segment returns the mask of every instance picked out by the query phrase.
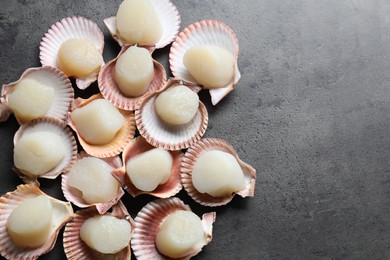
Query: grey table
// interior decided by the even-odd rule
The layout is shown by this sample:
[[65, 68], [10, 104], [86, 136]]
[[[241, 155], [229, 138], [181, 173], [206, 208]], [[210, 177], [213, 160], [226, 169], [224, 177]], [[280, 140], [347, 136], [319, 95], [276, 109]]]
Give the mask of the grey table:
[[[210, 123], [205, 137], [219, 137], [227, 140], [236, 148], [243, 159], [257, 169], [256, 197], [248, 199], [235, 198], [229, 205], [212, 209], [199, 206], [183, 192], [178, 195], [199, 214], [213, 210], [217, 211], [213, 241], [194, 259], [390, 259], [390, 31], [390, 2], [386, 0], [333, 0], [323, 1], [301, 0], [251, 0], [237, 1], [173, 0], [181, 15], [182, 28], [201, 19], [216, 19], [226, 23], [236, 32], [240, 45], [239, 65], [242, 77], [236, 90], [214, 108], [205, 92], [201, 97], [208, 107]], [[87, 0], [83, 1], [66, 1], [2, 0], [0, 11], [0, 82], [7, 83], [17, 80], [23, 71], [30, 67], [40, 66], [38, 56], [41, 37], [53, 23], [66, 16], [81, 15], [94, 20], [106, 35], [105, 61], [114, 58], [119, 50], [101, 21], [115, 14], [120, 1]], [[12, 116], [6, 123], [0, 123], [0, 194], [12, 191], [21, 182], [12, 171], [12, 138], [19, 125]], [[133, 217], [152, 198], [147, 196], [135, 199], [126, 194], [124, 200]], [[41, 182], [42, 189], [52, 195], [63, 199], [59, 179]], [[60, 236], [54, 249], [41, 259], [65, 259]], [[153, 54], [164, 66], [168, 68], [168, 47]], [[76, 94], [82, 96], [88, 93], [80, 91]], [[98, 90], [95, 84], [89, 92]]]

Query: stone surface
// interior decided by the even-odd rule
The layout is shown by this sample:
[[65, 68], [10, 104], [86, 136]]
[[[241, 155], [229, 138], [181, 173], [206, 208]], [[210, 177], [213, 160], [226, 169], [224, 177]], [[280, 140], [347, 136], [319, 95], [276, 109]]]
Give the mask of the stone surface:
[[[229, 205], [215, 209], [198, 206], [183, 191], [178, 195], [199, 214], [213, 210], [217, 210], [217, 220], [214, 226], [214, 239], [195, 259], [390, 259], [390, 15], [390, 2], [386, 0], [313, 1], [309, 0], [248, 0], [240, 1], [172, 0], [181, 14], [183, 28], [193, 22], [203, 19], [215, 19], [227, 23], [236, 33], [240, 44], [239, 67], [243, 75], [237, 88], [216, 107], [212, 107], [207, 92], [200, 95], [208, 108], [210, 121], [206, 136], [226, 139], [237, 149], [242, 159], [255, 167], [258, 174], [255, 197], [248, 199], [235, 198]], [[0, 82], [7, 83], [17, 80], [23, 71], [30, 67], [39, 66], [39, 43], [43, 35], [53, 23], [66, 16], [81, 15], [96, 21], [106, 35], [105, 62], [117, 55], [119, 48], [104, 28], [102, 20], [115, 14], [120, 1], [2, 0], [0, 12]], [[19, 125], [12, 116], [7, 122], [0, 124], [0, 194], [16, 189], [21, 182], [12, 171], [12, 138]], [[133, 217], [152, 198], [146, 196], [134, 199], [127, 194], [124, 199]], [[63, 199], [59, 178], [54, 181], [40, 181], [44, 191]], [[55, 249], [40, 259], [65, 259], [60, 235]], [[168, 47], [153, 54], [167, 68]], [[86, 96], [97, 89], [95, 84], [88, 92], [77, 91], [77, 95]]]

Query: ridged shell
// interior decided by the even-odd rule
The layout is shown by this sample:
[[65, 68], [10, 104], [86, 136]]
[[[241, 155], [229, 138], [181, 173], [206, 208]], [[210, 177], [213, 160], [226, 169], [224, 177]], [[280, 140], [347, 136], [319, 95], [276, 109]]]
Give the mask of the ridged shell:
[[[25, 79], [32, 79], [37, 81], [46, 86], [51, 87], [55, 90], [54, 95], [53, 102], [46, 116], [54, 117], [66, 122], [67, 112], [69, 111], [71, 102], [74, 98], [74, 91], [72, 87], [71, 83], [65, 74], [61, 71], [55, 68], [44, 66], [46, 67], [31, 68], [26, 70], [22, 75], [18, 81], [8, 84], [4, 84], [1, 92], [0, 105], [0, 122], [7, 120], [9, 115], [13, 113], [9, 107], [8, 102], [9, 95], [12, 93], [16, 85], [21, 81]], [[15, 113], [15, 117], [20, 125], [28, 122], [20, 118]]]
[[[42, 65], [45, 66], [57, 67], [57, 57], [58, 51], [62, 43], [69, 39], [76, 38], [80, 39], [81, 38], [89, 40], [94, 44], [97, 50], [101, 53], [103, 53], [104, 41], [104, 35], [97, 25], [97, 24], [86, 18], [79, 16], [70, 17], [64, 18], [50, 27], [48, 31], [41, 40], [40, 47], [40, 60]], [[76, 84], [78, 88], [82, 89], [86, 88], [97, 79], [97, 73], [85, 78], [76, 78]]]
[[[175, 5], [174, 5], [168, 0], [151, 0], [150, 2], [154, 7], [156, 11], [162, 25], [163, 31], [163, 35], [161, 39], [156, 43], [155, 48], [160, 49], [166, 46], [172, 42], [175, 38], [179, 32], [180, 26], [181, 21], [179, 13]], [[125, 40], [121, 38], [117, 31], [116, 21], [116, 17], [115, 16], [108, 18], [104, 19], [104, 23], [108, 29], [112, 36], [118, 43], [121, 47], [127, 44]]]
[[76, 132], [79, 141], [81, 145], [88, 154], [97, 157], [102, 158], [113, 157], [121, 153], [126, 145], [134, 138], [135, 132], [135, 127], [134, 112], [118, 109], [120, 113], [124, 116], [125, 120], [124, 124], [112, 141], [104, 145], [93, 145], [86, 142], [79, 134], [77, 129], [71, 119], [70, 113], [77, 108], [83, 107], [88, 104], [94, 100], [103, 98], [101, 94], [96, 94], [87, 99], [83, 99], [79, 98], [75, 99], [71, 106], [71, 110], [68, 117], [68, 123], [71, 128]]
[[[37, 132], [42, 131], [47, 131], [58, 134], [63, 141], [64, 144], [66, 144], [66, 152], [65, 156], [59, 164], [55, 168], [44, 174], [39, 176], [39, 178], [55, 179], [58, 175], [64, 172], [68, 171], [69, 168], [73, 166], [77, 156], [77, 146], [75, 138], [72, 132], [68, 126], [63, 122], [58, 119], [49, 117], [45, 117], [34, 120], [29, 123], [22, 125], [14, 135], [14, 144], [16, 144], [21, 137], [25, 134]], [[14, 166], [14, 169], [20, 177], [25, 183], [33, 183], [38, 182], [36, 178], [28, 176]]]
[[[115, 254], [103, 254], [98, 252], [94, 250], [89, 247], [81, 240], [79, 235], [80, 229], [83, 224], [88, 218], [93, 217], [100, 214], [93, 208], [86, 209], [77, 211], [75, 218], [70, 222], [66, 224], [63, 236], [63, 242], [64, 250], [68, 260], [96, 260], [94, 259], [120, 260], [131, 259], [131, 255], [130, 244], [125, 248], [119, 252]], [[121, 201], [117, 202], [119, 203], [112, 207], [112, 212], [105, 213], [105, 215], [110, 215], [120, 219], [126, 219], [130, 223], [131, 227], [131, 232], [134, 233], [134, 221], [129, 214]]]
[[[230, 202], [236, 193], [242, 197], [253, 197], [255, 188], [256, 170], [251, 166], [241, 160], [233, 147], [224, 140], [215, 138], [206, 138], [201, 140], [196, 144], [188, 149], [184, 156], [181, 166], [181, 177], [183, 186], [189, 195], [191, 197], [197, 202], [205, 206], [210, 206], [212, 207], [224, 205]], [[234, 193], [230, 196], [226, 197], [214, 197], [207, 194], [198, 192], [194, 187], [192, 181], [192, 170], [195, 163], [201, 154], [204, 152], [213, 150], [218, 150], [232, 154], [237, 160], [243, 171], [246, 182], [246, 187], [244, 190]]]
[[[111, 201], [103, 203], [99, 203], [89, 204], [83, 200], [82, 196], [78, 190], [68, 185], [68, 179], [70, 168], [69, 171], [61, 175], [62, 179], [61, 186], [64, 196], [67, 200], [80, 208], [84, 208], [94, 206], [100, 214], [103, 214], [119, 201], [124, 194], [123, 189], [119, 186], [116, 196]], [[113, 157], [105, 158], [100, 159], [103, 160], [115, 169], [122, 166], [122, 162], [118, 156]], [[83, 151], [79, 154], [78, 158], [79, 160], [86, 157], [89, 157], [89, 155]]]
[[[159, 253], [155, 245], [155, 238], [163, 222], [169, 215], [178, 210], [184, 210], [191, 211], [190, 207], [182, 202], [179, 198], [173, 197], [175, 198], [163, 199], [159, 199], [151, 202], [142, 208], [135, 218], [135, 230], [131, 241], [131, 245], [134, 254], [138, 260], [147, 260], [151, 259], [156, 260], [162, 260], [171, 259]], [[202, 217], [202, 222], [205, 234], [204, 241], [195, 248], [186, 256], [176, 259], [179, 260], [186, 260], [199, 253], [204, 245], [208, 244], [212, 239], [212, 226], [215, 221], [216, 216], [216, 212], [204, 213]]]
[[232, 29], [225, 24], [221, 22], [213, 20], [201, 20], [203, 21], [196, 22], [186, 27], [183, 31], [179, 33], [170, 50], [169, 59], [170, 67], [172, 74], [177, 78], [189, 82], [196, 83], [196, 81], [189, 73], [183, 63], [183, 58], [186, 51], [192, 47], [204, 44], [211, 44], [222, 48], [230, 52], [236, 58], [235, 73], [233, 80], [226, 86], [222, 88], [209, 89], [213, 105], [215, 105], [234, 89], [241, 76], [237, 65], [237, 61], [239, 49], [238, 41], [235, 34]]
[[140, 136], [131, 141], [124, 151], [122, 155], [122, 159], [124, 163], [123, 167], [117, 169], [112, 172], [113, 175], [132, 196], [134, 197], [141, 194], [149, 194], [161, 198], [165, 198], [170, 197], [178, 193], [182, 188], [180, 177], [180, 167], [181, 159], [183, 154], [179, 151], [171, 151], [170, 153], [173, 159], [172, 166], [171, 176], [167, 182], [158, 186], [154, 191], [148, 192], [143, 191], [136, 188], [131, 181], [126, 172], [126, 162], [133, 157], [141, 154], [155, 148], [145, 141], [145, 139]]
[[[8, 259], [27, 259], [31, 260], [36, 259], [40, 256], [50, 251], [54, 246], [59, 232], [63, 225], [67, 222], [74, 216], [72, 208], [70, 203], [61, 201], [51, 197], [42, 192], [36, 185], [30, 184], [25, 185], [19, 185], [15, 191], [9, 192], [4, 195], [0, 198], [0, 252], [2, 256]], [[8, 234], [6, 226], [7, 220], [13, 210], [21, 204], [23, 200], [36, 197], [41, 195], [45, 195], [51, 200], [53, 207], [53, 228], [50, 237], [46, 243], [40, 247], [32, 250], [23, 249], [15, 247]]]
[[117, 60], [130, 46], [128, 45], [122, 47], [121, 51], [116, 58], [107, 63], [102, 69], [99, 74], [98, 80], [98, 84], [100, 91], [104, 98], [111, 102], [115, 106], [121, 109], [134, 111], [138, 102], [145, 96], [149, 94], [153, 93], [165, 86], [166, 80], [166, 75], [165, 68], [159, 63], [155, 60], [153, 60], [154, 68], [154, 76], [145, 94], [141, 96], [137, 97], [129, 97], [122, 94], [117, 85], [115, 81], [115, 68]]
[[184, 83], [174, 79], [170, 79], [167, 83], [165, 87], [160, 90], [156, 93], [145, 97], [141, 102], [135, 112], [136, 124], [141, 135], [145, 138], [147, 142], [156, 147], [163, 148], [167, 150], [176, 150], [185, 149], [195, 144], [204, 134], [206, 130], [208, 122], [208, 115], [207, 110], [203, 103], [199, 100], [199, 109], [192, 121], [184, 125], [178, 126], [171, 126], [163, 122], [156, 113], [154, 103], [158, 94], [171, 87], [178, 85], [183, 85]]

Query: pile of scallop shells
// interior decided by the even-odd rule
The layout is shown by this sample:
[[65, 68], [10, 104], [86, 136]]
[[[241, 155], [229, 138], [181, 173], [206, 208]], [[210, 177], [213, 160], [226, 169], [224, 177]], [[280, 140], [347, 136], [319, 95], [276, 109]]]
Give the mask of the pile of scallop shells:
[[[156, 237], [165, 219], [176, 211], [191, 211], [190, 207], [174, 196], [184, 188], [191, 198], [203, 206], [212, 207], [227, 205], [236, 194], [242, 197], [250, 197], [254, 195], [256, 172], [254, 168], [241, 160], [232, 146], [226, 141], [216, 138], [202, 138], [207, 128], [208, 114], [205, 105], [200, 101], [196, 101], [196, 109], [187, 123], [170, 124], [163, 120], [156, 109], [156, 101], [160, 94], [179, 86], [196, 94], [203, 89], [209, 90], [213, 106], [235, 88], [240, 77], [237, 64], [238, 42], [234, 33], [226, 24], [213, 20], [204, 20], [193, 23], [180, 32], [180, 16], [175, 6], [168, 0], [154, 0], [147, 3], [152, 7], [161, 27], [161, 33], [131, 34], [121, 27], [124, 23], [119, 10], [117, 15], [104, 20], [104, 24], [122, 49], [114, 60], [105, 62], [102, 57], [104, 42], [103, 33], [94, 22], [80, 16], [64, 18], [50, 27], [40, 42], [40, 59], [42, 67], [27, 69], [16, 82], [3, 85], [0, 98], [0, 120], [5, 121], [13, 113], [20, 126], [14, 137], [14, 170], [25, 183], [0, 198], [0, 254], [7, 259], [35, 259], [53, 248], [58, 234], [64, 225], [63, 244], [67, 259], [130, 259], [131, 249], [137, 259], [172, 259], [157, 250]], [[53, 205], [53, 222], [46, 242], [37, 246], [16, 246], [9, 230], [7, 221], [12, 212], [25, 201], [40, 196], [47, 196]], [[205, 152], [219, 151], [229, 155], [243, 174], [243, 185], [222, 194], [211, 195], [194, 187], [192, 172], [199, 159]], [[154, 51], [170, 44], [169, 63], [173, 77], [168, 78], [164, 67], [155, 60], [151, 59], [152, 76], [142, 93], [135, 95], [124, 94], [116, 79], [116, 65], [121, 62], [121, 57], [135, 47], [152, 56]], [[113, 253], [97, 252], [79, 237], [82, 224], [94, 216], [108, 216], [127, 221], [130, 225], [130, 240], [128, 245]], [[222, 85], [209, 87], [196, 75], [189, 72], [184, 60], [187, 51], [196, 46], [213, 46], [233, 57], [232, 75]], [[156, 149], [160, 152], [165, 152], [170, 159], [170, 167], [165, 178], [156, 181], [153, 187], [142, 188], [138, 180], [129, 177], [130, 160], [148, 154]], [[83, 39], [98, 59], [88, 55], [88, 64], [82, 64], [83, 73], [69, 72], [66, 65], [68, 53], [60, 54], [63, 50], [63, 43], [75, 39]], [[84, 172], [86, 161], [94, 161], [97, 171], [109, 170], [111, 178], [93, 179], [93, 174], [84, 177], [84, 186], [92, 186], [106, 197], [102, 200], [96, 199], [96, 194], [85, 194], [84, 188], [74, 184], [74, 172]], [[212, 225], [216, 218], [215, 211], [202, 215], [202, 239], [175, 258], [188, 259], [197, 254], [212, 238]], [[142, 209], [133, 220], [127, 210], [121, 199], [126, 192], [135, 197], [146, 193], [157, 198]], [[45, 194], [39, 189], [39, 178], [56, 179], [60, 174], [62, 179], [62, 191], [68, 202], [60, 201]], [[74, 98], [74, 88], [85, 89], [96, 81], [100, 92], [86, 99]], [[122, 119], [113, 136], [106, 136], [105, 121], [117, 116]], [[92, 115], [86, 112], [92, 103], [98, 111]], [[153, 171], [158, 171], [164, 166], [160, 164], [150, 166]], [[104, 118], [109, 106], [116, 111]], [[85, 132], [92, 131], [98, 139], [92, 139]], [[80, 119], [75, 111], [88, 114]], [[122, 5], [128, 4], [140, 0], [125, 0]], [[96, 66], [88, 71], [83, 71], [94, 62]], [[229, 183], [228, 177], [218, 181]], [[58, 55], [65, 55], [61, 63]], [[157, 34], [156, 39], [144, 39], [153, 36]], [[155, 179], [151, 174], [144, 178]], [[37, 160], [40, 153], [45, 157]], [[31, 148], [30, 153], [22, 150]], [[69, 78], [75, 78], [73, 85]], [[72, 48], [80, 43], [76, 41]]]

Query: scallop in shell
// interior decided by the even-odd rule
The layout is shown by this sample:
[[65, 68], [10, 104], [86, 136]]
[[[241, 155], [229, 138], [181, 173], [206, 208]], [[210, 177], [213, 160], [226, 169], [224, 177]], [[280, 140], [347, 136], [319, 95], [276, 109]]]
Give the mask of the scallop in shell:
[[[8, 259], [37, 259], [39, 256], [48, 252], [54, 247], [58, 233], [64, 224], [73, 218], [74, 214], [71, 206], [69, 202], [64, 202], [51, 197], [42, 192], [36, 185], [30, 184], [19, 185], [15, 191], [9, 192], [4, 195], [0, 198], [0, 252], [2, 256]], [[40, 247], [33, 249], [25, 249], [16, 247], [12, 241], [6, 227], [8, 218], [15, 208], [16, 208], [25, 200], [35, 198], [42, 195], [46, 196], [51, 202], [53, 209], [53, 225], [50, 231], [48, 240]]]
[[171, 46], [169, 57], [170, 67], [173, 75], [177, 78], [187, 82], [198, 83], [196, 79], [190, 74], [184, 64], [184, 56], [189, 49], [196, 46], [205, 45], [212, 45], [224, 49], [233, 55], [235, 62], [234, 74], [231, 81], [223, 87], [216, 88], [212, 88], [209, 90], [213, 105], [215, 105], [221, 100], [230, 92], [235, 88], [237, 83], [241, 76], [237, 65], [237, 61], [239, 49], [238, 41], [233, 30], [223, 23], [215, 20], [203, 20], [187, 26], [182, 32], [181, 31]]
[[[159, 252], [156, 246], [156, 237], [165, 219], [173, 213], [177, 211], [191, 211], [190, 207], [182, 202], [179, 198], [173, 197], [175, 198], [161, 199], [153, 201], [144, 206], [135, 218], [135, 228], [133, 236], [132, 235], [131, 245], [133, 252], [138, 260], [142, 260], [153, 259], [157, 260], [170, 259]], [[188, 259], [197, 254], [202, 250], [202, 247], [209, 243], [212, 239], [212, 226], [215, 221], [216, 215], [214, 211], [203, 215], [201, 220], [204, 234], [202, 239], [186, 255], [176, 259], [184, 260]]]
[[[167, 150], [176, 150], [185, 149], [196, 143], [204, 134], [206, 130], [208, 122], [208, 115], [207, 110], [203, 103], [199, 100], [199, 106], [198, 111], [189, 123], [182, 125], [170, 125], [161, 120], [156, 111], [155, 106], [155, 101], [158, 95], [168, 89], [180, 85], [185, 85], [184, 83], [174, 79], [170, 79], [164, 87], [157, 92], [146, 97], [140, 102], [138, 107], [135, 112], [136, 124], [141, 135], [145, 138], [147, 142], [156, 147], [163, 148]], [[193, 85], [186, 85], [188, 87], [192, 90]], [[198, 90], [195, 86], [194, 91]]]
[[48, 116], [57, 118], [66, 122], [66, 117], [70, 107], [70, 104], [74, 97], [74, 91], [70, 81], [60, 70], [47, 66], [44, 67], [34, 68], [27, 69], [17, 81], [9, 84], [4, 84], [1, 92], [0, 103], [0, 121], [5, 121], [12, 112], [14, 114], [19, 124], [23, 124], [40, 117]]
[[[233, 147], [224, 140], [215, 138], [206, 138], [201, 140], [196, 144], [188, 149], [183, 158], [181, 166], [181, 179], [184, 188], [191, 197], [197, 202], [205, 206], [219, 206], [224, 205], [230, 202], [235, 194], [237, 194], [242, 197], [253, 197], [255, 188], [256, 170], [251, 166], [241, 160]], [[242, 190], [234, 193], [229, 196], [215, 197], [205, 193], [201, 193], [197, 190], [195, 188], [192, 181], [192, 171], [195, 164], [198, 159], [203, 153], [208, 151], [221, 151], [232, 155], [237, 161], [243, 172], [245, 180], [245, 188]]]
[[[127, 46], [123, 46], [120, 52], [116, 58], [108, 62], [102, 69], [99, 74], [98, 81], [98, 85], [103, 97], [110, 101], [112, 104], [121, 109], [134, 111], [138, 102], [145, 96], [152, 93], [156, 92], [164, 86], [166, 82], [166, 75], [165, 68], [159, 63], [155, 60], [153, 60], [154, 70], [154, 74], [153, 78], [148, 87], [146, 93], [138, 97], [130, 97], [123, 94], [119, 89], [115, 80], [114, 74], [115, 70], [116, 63], [118, 59], [130, 46], [128, 44]], [[152, 52], [154, 48], [148, 48], [149, 51]]]
[[[65, 253], [68, 259], [86, 260], [99, 259], [117, 260], [126, 259], [130, 259], [131, 255], [130, 244], [119, 252], [115, 254], [103, 254], [89, 247], [86, 243], [81, 240], [80, 235], [80, 230], [85, 221], [92, 217], [101, 215], [94, 208], [90, 208], [77, 211], [74, 219], [65, 226], [63, 237], [63, 244]], [[135, 224], [133, 220], [127, 211], [127, 210], [121, 201], [113, 206], [111, 212], [107, 212], [103, 215], [113, 216], [119, 219], [123, 219], [127, 220], [130, 224], [131, 228], [131, 233], [133, 233]]]
[[115, 170], [112, 173], [118, 180], [127, 191], [134, 197], [141, 194], [149, 194], [161, 198], [165, 198], [170, 197], [178, 193], [182, 188], [180, 177], [180, 165], [182, 154], [180, 151], [173, 151], [169, 152], [172, 157], [172, 164], [171, 173], [168, 181], [163, 184], [158, 185], [157, 188], [149, 192], [140, 190], [133, 184], [126, 171], [126, 163], [131, 159], [155, 148], [151, 145], [145, 141], [145, 139], [140, 136], [130, 142], [124, 150], [122, 155], [122, 159], [124, 163], [123, 167]]
[[[62, 178], [61, 187], [63, 192], [66, 199], [71, 202], [75, 205], [81, 208], [92, 207], [90, 206], [96, 207], [97, 211], [101, 214], [105, 213], [109, 209], [120, 200], [124, 193], [122, 189], [119, 184], [117, 190], [116, 195], [107, 202], [96, 202], [92, 204], [87, 202], [83, 199], [81, 191], [68, 184], [69, 174], [71, 170], [70, 168], [69, 171], [62, 174]], [[122, 162], [118, 156], [106, 158], [99, 159], [94, 157], [89, 156], [86, 152], [82, 152], [78, 155], [78, 159], [74, 165], [76, 165], [79, 160], [89, 157], [104, 161], [105, 162], [114, 169], [122, 166]], [[97, 187], [94, 188], [98, 189]]]
[[[105, 144], [97, 145], [88, 143], [80, 134], [77, 128], [71, 118], [71, 116], [68, 117], [68, 123], [71, 128], [76, 132], [79, 141], [81, 145], [88, 154], [97, 157], [101, 158], [112, 157], [117, 155], [121, 153], [126, 145], [134, 138], [135, 132], [135, 127], [134, 112], [117, 109], [124, 118], [124, 122], [122, 126], [111, 141]], [[71, 109], [70, 114], [77, 108], [81, 108], [98, 99], [103, 99], [102, 94], [96, 94], [87, 99], [83, 99], [79, 98], [75, 99], [71, 105]]]
[[[21, 126], [14, 136], [14, 170], [17, 172], [24, 182], [28, 183], [37, 181], [37, 178], [55, 179], [60, 174], [68, 170], [74, 164], [77, 154], [77, 146], [75, 138], [71, 130], [65, 123], [55, 118], [46, 117], [42, 118], [39, 118]], [[35, 166], [46, 163], [48, 160], [47, 156], [54, 150], [59, 150], [63, 151], [63, 156], [60, 156], [53, 167], [50, 166], [47, 171], [39, 174], [33, 174], [29, 169], [29, 165]], [[21, 140], [27, 143], [28, 149], [34, 149], [34, 153], [26, 153], [29, 154], [38, 155], [29, 162], [25, 156], [21, 156], [20, 160], [16, 157], [17, 155], [19, 144], [21, 144]], [[46, 139], [48, 143], [44, 143], [44, 147], [38, 149], [38, 148], [35, 142]], [[53, 136], [58, 143], [51, 143], [47, 136]], [[25, 139], [28, 138], [34, 138], [38, 136], [38, 139]], [[21, 161], [21, 165], [18, 165], [18, 161]], [[20, 146], [22, 150], [24, 148]]]
[[[58, 68], [58, 55], [60, 48], [65, 41], [72, 39], [81, 39], [86, 40], [96, 48], [96, 52], [102, 56], [104, 44], [104, 36], [102, 32], [99, 28], [96, 23], [86, 18], [80, 16], [66, 17], [54, 24], [43, 37], [40, 44], [40, 60], [42, 65]], [[85, 76], [76, 77], [76, 84], [78, 88], [83, 89], [87, 88], [92, 83], [96, 81], [100, 67], [104, 65], [103, 58], [101, 63], [97, 70], [94, 71]]]
[[[150, 0], [149, 2], [154, 8], [160, 21], [162, 28], [162, 36], [155, 45], [156, 50], [164, 47], [171, 43], [175, 38], [179, 31], [181, 21], [179, 13], [176, 7], [172, 4], [170, 0]], [[104, 19], [104, 23], [110, 32], [112, 36], [118, 43], [121, 46], [128, 44], [124, 38], [120, 36], [117, 27], [116, 17], [115, 16]]]

